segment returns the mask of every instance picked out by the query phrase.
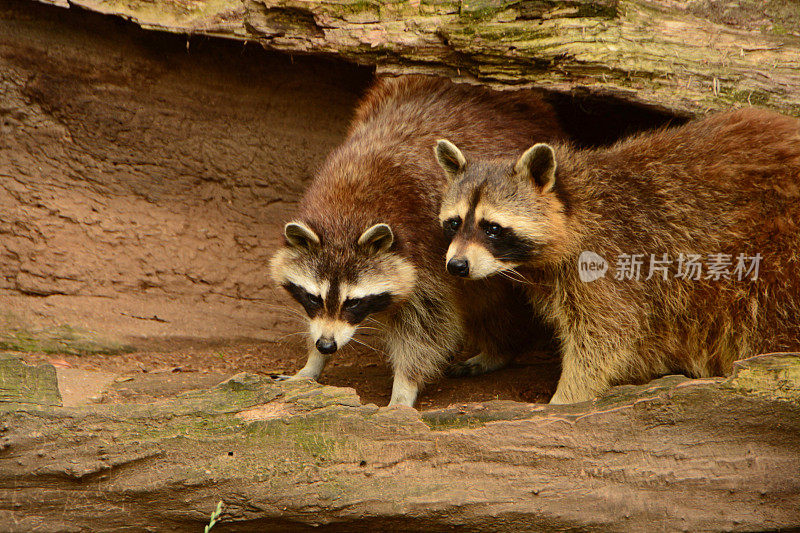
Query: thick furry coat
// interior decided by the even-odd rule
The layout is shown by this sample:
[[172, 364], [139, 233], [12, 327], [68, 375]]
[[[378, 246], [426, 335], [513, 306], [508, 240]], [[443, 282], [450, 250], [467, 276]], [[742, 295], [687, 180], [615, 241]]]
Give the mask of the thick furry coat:
[[[534, 331], [528, 302], [518, 288], [502, 279], [466, 285], [447, 275], [441, 264], [447, 245], [438, 223], [438, 210], [445, 182], [430, 148], [439, 137], [448, 136], [482, 157], [507, 157], [540, 140], [554, 140], [564, 136], [552, 108], [535, 91], [499, 92], [480, 87], [458, 85], [442, 79], [416, 76], [379, 80], [368, 92], [357, 111], [346, 141], [330, 154], [301, 201], [295, 231], [309, 232], [313, 247], [280, 251], [273, 261], [273, 277], [284, 284], [287, 271], [303, 270], [322, 287], [358, 287], [359, 294], [373, 289], [389, 295], [392, 305], [383, 313], [388, 353], [396, 375], [391, 403], [413, 404], [419, 386], [437, 376], [453, 353], [465, 343], [483, 352], [468, 370], [475, 373], [495, 368], [529, 344]], [[366, 238], [364, 232], [376, 225], [386, 225], [384, 246], [359, 246]], [[317, 378], [323, 361], [312, 346], [308, 356], [318, 362], [300, 376]], [[340, 305], [324, 305], [332, 325], [339, 319]], [[346, 289], [336, 289], [336, 296]]]

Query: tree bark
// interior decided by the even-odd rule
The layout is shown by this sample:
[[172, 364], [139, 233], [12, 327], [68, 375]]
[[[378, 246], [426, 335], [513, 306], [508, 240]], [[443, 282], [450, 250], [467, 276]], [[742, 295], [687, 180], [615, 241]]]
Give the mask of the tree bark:
[[[454, 0], [402, 2], [287, 0], [205, 0], [189, 3], [166, 0], [134, 0], [122, 3], [109, 0], [72, 0], [69, 5], [126, 17], [147, 28], [190, 34], [202, 34], [258, 42], [268, 47], [289, 52], [336, 55], [392, 73], [436, 73], [496, 85], [527, 84], [560, 91], [587, 91], [614, 96], [683, 115], [744, 105], [762, 105], [800, 116], [800, 12], [782, 0], [724, 3], [711, 0], [532, 0], [524, 1]], [[64, 6], [65, 0], [42, 0]]]
[[551, 406], [500, 401], [423, 412], [361, 404], [353, 390], [308, 383], [280, 383], [243, 373], [209, 390], [190, 392], [170, 400], [62, 407], [50, 405], [56, 384], [48, 367], [20, 370], [21, 363], [11, 358], [0, 364], [0, 383], [10, 383], [9, 376], [38, 373], [40, 378], [25, 381], [49, 392], [23, 387], [0, 400], [3, 421], [0, 445], [0, 522], [2, 531], [177, 531], [200, 530], [220, 499], [226, 509], [215, 531], [301, 531], [325, 524], [333, 531], [415, 530], [458, 531], [644, 530], [741, 531], [800, 527], [800, 354], [772, 354], [741, 361], [732, 378], [695, 380], [671, 375], [646, 385], [617, 387], [598, 401], [568, 406]]

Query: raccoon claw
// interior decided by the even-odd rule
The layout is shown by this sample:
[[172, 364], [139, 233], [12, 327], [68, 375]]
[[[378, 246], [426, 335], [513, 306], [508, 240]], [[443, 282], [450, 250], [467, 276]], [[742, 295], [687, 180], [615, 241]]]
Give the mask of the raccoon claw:
[[483, 372], [479, 365], [466, 361], [455, 363], [447, 367], [444, 374], [449, 377], [465, 377], [478, 375], [483, 373]]
[[269, 377], [276, 381], [296, 381], [303, 380], [314, 381], [314, 378], [310, 377], [311, 376], [293, 375], [277, 374], [273, 374]]
[[465, 377], [482, 375], [502, 368], [506, 365], [507, 361], [499, 358], [490, 358], [483, 354], [480, 354], [464, 361], [456, 363], [450, 365], [445, 372], [448, 377]]

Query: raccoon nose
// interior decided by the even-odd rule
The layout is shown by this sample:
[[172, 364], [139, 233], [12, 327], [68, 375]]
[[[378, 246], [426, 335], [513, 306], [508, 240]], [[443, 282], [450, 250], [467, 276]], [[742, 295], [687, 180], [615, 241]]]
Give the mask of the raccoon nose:
[[464, 277], [468, 276], [469, 272], [469, 264], [466, 259], [456, 258], [452, 258], [447, 264], [447, 269], [450, 274], [459, 276]]
[[335, 340], [331, 338], [320, 337], [315, 344], [318, 351], [323, 354], [331, 354], [337, 351], [337, 345]]

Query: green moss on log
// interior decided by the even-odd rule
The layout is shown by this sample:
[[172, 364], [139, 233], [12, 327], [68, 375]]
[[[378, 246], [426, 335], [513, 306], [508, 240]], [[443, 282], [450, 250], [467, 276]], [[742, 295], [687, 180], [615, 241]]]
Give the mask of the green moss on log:
[[778, 400], [785, 400], [800, 403], [800, 354], [794, 353], [779, 353], [762, 355], [736, 362], [734, 375], [723, 385], [730, 388], [747, 393]]
[[61, 406], [61, 397], [59, 392], [55, 369], [52, 365], [47, 364], [35, 365], [28, 365], [12, 354], [0, 353], [0, 406], [4, 403], [23, 404], [36, 404], [44, 406]]
[[21, 318], [10, 314], [6, 314], [0, 317], [0, 350], [33, 353], [80, 355], [95, 354], [115, 354], [132, 352], [134, 349], [130, 346], [84, 329], [67, 325], [61, 325], [44, 328], [31, 327]]
[[[427, 0], [418, 3], [397, 1], [345, 0], [336, 2], [287, 0], [203, 0], [188, 3], [165, 0], [73, 0], [70, 4], [130, 18], [144, 27], [191, 34], [205, 34], [259, 42], [270, 48], [299, 53], [334, 54], [363, 64], [375, 64], [381, 72], [433, 72], [457, 78], [468, 78], [492, 85], [532, 84], [547, 89], [566, 91], [583, 88], [687, 115], [742, 105], [762, 105], [800, 117], [800, 12], [785, 2], [747, 0], [730, 5], [708, 0], [699, 0], [688, 6], [645, 0], [535, 0], [531, 1]], [[62, 5], [64, 0], [48, 0]]]
[[[243, 373], [213, 388], [165, 399], [64, 408], [52, 405], [0, 401], [0, 453], [14, 459], [0, 461], [0, 501], [8, 510], [5, 517], [25, 530], [45, 525], [54, 530], [79, 529], [194, 530], [202, 526], [219, 499], [226, 501], [225, 523], [242, 530], [290, 530], [330, 524], [342, 530], [379, 529], [497, 531], [501, 530], [646, 529], [656, 523], [666, 529], [715, 530], [752, 530], [797, 527], [798, 480], [795, 474], [800, 466], [800, 355], [774, 354], [741, 361], [732, 377], [697, 380], [671, 375], [648, 384], [616, 387], [598, 401], [562, 406], [495, 401], [424, 412], [402, 407], [384, 408], [361, 404], [354, 391], [306, 382], [280, 382]], [[0, 384], [18, 371], [0, 364]], [[686, 512], [686, 500], [708, 503]], [[72, 505], [79, 490], [82, 505]]]

